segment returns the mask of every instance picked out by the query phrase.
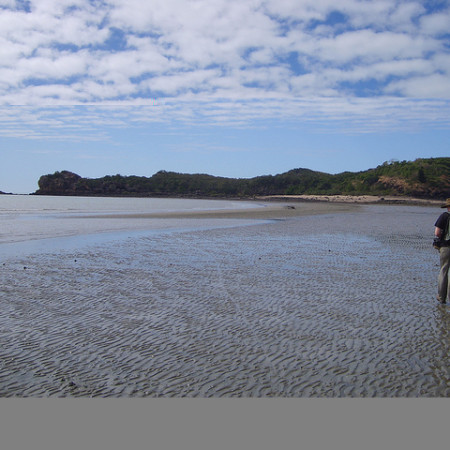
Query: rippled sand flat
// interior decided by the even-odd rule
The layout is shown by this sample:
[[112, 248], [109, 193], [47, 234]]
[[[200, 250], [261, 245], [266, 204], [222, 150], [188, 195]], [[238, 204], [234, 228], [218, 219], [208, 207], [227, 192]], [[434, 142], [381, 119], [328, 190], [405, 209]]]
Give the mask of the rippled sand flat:
[[422, 207], [363, 206], [344, 213], [338, 210], [322, 215], [282, 217], [249, 225], [144, 235], [66, 250], [2, 257], [1, 266], [0, 319], [0, 396], [43, 397], [446, 397], [450, 394], [449, 344], [450, 308], [438, 305], [435, 299], [439, 255], [431, 246], [433, 224], [440, 210]]

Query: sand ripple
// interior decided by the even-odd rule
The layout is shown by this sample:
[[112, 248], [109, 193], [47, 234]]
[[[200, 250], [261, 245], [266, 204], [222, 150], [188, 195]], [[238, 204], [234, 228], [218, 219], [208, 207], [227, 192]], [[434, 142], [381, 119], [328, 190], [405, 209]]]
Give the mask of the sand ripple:
[[1, 268], [0, 317], [0, 396], [111, 397], [261, 397], [265, 396], [376, 397], [450, 396], [449, 349], [449, 312], [434, 301], [438, 257], [429, 243], [434, 216], [425, 208], [399, 208], [393, 218], [393, 209], [368, 207], [357, 213], [297, 218], [260, 225], [128, 239], [71, 252], [53, 253], [3, 259]]

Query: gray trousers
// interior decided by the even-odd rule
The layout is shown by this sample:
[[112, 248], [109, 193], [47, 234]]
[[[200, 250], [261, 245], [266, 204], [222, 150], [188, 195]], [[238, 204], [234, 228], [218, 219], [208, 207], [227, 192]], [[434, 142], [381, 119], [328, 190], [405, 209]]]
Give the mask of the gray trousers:
[[440, 257], [440, 270], [438, 280], [438, 295], [442, 301], [446, 301], [448, 295], [450, 301], [450, 279], [449, 275], [450, 263], [450, 247], [442, 247], [439, 249]]

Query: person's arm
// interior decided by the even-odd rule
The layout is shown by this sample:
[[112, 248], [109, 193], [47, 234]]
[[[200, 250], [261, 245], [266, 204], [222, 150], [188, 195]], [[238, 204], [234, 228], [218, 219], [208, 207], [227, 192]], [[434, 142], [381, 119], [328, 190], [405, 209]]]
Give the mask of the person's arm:
[[435, 224], [435, 233], [434, 233], [437, 238], [443, 238], [444, 230], [447, 229], [448, 224], [448, 220], [450, 220], [449, 214], [448, 213], [444, 213], [439, 216], [439, 217]]
[[441, 238], [443, 231], [441, 228], [437, 227], [435, 227], [435, 236], [439, 238]]

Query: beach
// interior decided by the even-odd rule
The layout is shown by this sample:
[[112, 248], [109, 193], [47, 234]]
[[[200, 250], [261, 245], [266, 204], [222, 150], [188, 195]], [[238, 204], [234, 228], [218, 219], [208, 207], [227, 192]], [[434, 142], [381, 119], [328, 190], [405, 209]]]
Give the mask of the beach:
[[447, 307], [435, 302], [439, 254], [431, 246], [434, 222], [441, 210], [427, 206], [396, 206], [314, 202], [298, 203], [271, 202], [248, 208], [152, 212], [108, 211], [74, 212], [57, 218], [65, 232], [51, 238], [43, 229], [31, 247], [30, 240], [4, 242], [1, 262], [0, 371], [0, 397], [446, 397], [450, 396], [449, 349], [450, 318]]
[[403, 205], [426, 206], [434, 206], [438, 207], [442, 202], [439, 200], [402, 196], [390, 196], [368, 195], [311, 195], [304, 194], [300, 195], [274, 195], [257, 197], [260, 201], [275, 201], [314, 202], [340, 203], [355, 204], [386, 204]]

